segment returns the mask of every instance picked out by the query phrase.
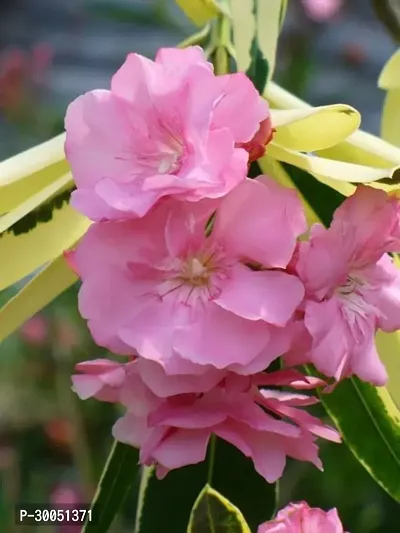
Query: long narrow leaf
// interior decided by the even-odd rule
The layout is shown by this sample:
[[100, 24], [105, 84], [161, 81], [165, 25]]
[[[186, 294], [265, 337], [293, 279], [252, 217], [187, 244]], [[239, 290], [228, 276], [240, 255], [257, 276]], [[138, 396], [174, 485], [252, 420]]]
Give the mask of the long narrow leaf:
[[262, 65], [262, 59], [267, 65], [267, 79], [270, 80], [274, 72], [278, 38], [281, 28], [286, 6], [284, 0], [230, 0], [234, 40], [236, 52], [236, 57], [238, 69], [245, 72], [254, 65], [254, 59], [260, 65]]
[[69, 171], [69, 165], [65, 159], [64, 150], [65, 135], [63, 134], [30, 149], [20, 154], [14, 156], [0, 163], [0, 215], [12, 210], [34, 194], [55, 181], [64, 175]]
[[106, 533], [109, 529], [117, 513], [125, 499], [134, 485], [139, 485], [139, 478], [140, 468], [138, 465], [138, 450], [135, 449], [125, 444], [115, 442], [109, 456], [99, 483], [98, 488], [91, 507], [92, 512], [91, 519], [87, 521], [83, 529], [82, 533]]
[[70, 174], [66, 174], [47, 186], [43, 189], [21, 203], [17, 208], [0, 218], [0, 235], [7, 230], [8, 230], [26, 216], [60, 192], [65, 191], [67, 187], [71, 187], [72, 178]]
[[47, 223], [40, 224], [31, 231], [17, 236], [6, 232], [0, 239], [0, 256], [8, 260], [0, 262], [0, 290], [7, 288], [35, 271], [42, 266], [58, 257], [65, 250], [74, 245], [76, 241], [80, 239], [90, 225], [90, 221], [74, 210], [69, 204], [54, 212], [52, 220]]
[[343, 436], [345, 442], [359, 461], [371, 475], [396, 501], [400, 503], [400, 413], [385, 387], [378, 389], [355, 378], [351, 378], [342, 382], [332, 394], [321, 395], [321, 399], [326, 409]]
[[0, 342], [6, 338], [19, 328], [23, 323], [46, 306], [53, 300], [76, 282], [77, 278], [66, 262], [62, 254], [39, 273], [20, 291], [0, 309]]

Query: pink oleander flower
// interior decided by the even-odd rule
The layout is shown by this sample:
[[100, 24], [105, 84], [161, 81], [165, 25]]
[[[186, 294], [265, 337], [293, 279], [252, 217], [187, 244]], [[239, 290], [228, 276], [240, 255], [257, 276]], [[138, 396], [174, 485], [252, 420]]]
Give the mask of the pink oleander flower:
[[93, 220], [143, 217], [160, 198], [172, 195], [177, 199], [193, 202], [203, 198], [220, 198], [246, 178], [249, 155], [239, 144], [249, 142], [260, 128], [260, 123], [269, 116], [268, 105], [260, 96], [244, 73], [215, 76], [200, 47], [183, 49], [160, 49], [154, 62], [137, 54], [129, 54], [124, 64], [111, 79], [111, 90], [96, 90], [79, 97], [68, 108], [65, 121], [66, 133], [66, 156], [71, 166], [77, 189], [72, 196], [72, 205]]
[[[400, 328], [400, 272], [386, 252], [400, 251], [400, 227], [399, 223], [400, 205], [396, 198], [376, 189], [360, 185], [354, 195], [346, 200], [336, 211], [330, 229], [315, 224], [311, 231], [310, 241], [301, 243], [298, 250], [296, 269], [306, 288], [306, 299], [304, 305], [304, 325], [310, 337], [310, 359], [321, 372], [338, 380], [353, 374], [376, 385], [384, 385], [387, 379], [386, 371], [378, 356], [375, 344], [375, 335], [377, 328], [390, 333]], [[303, 339], [306, 346], [307, 340], [303, 331]]]
[[258, 533], [345, 533], [336, 509], [332, 509], [326, 512], [318, 508], [312, 508], [305, 502], [293, 503], [288, 505], [283, 509], [279, 511], [275, 519], [260, 525], [258, 529]]
[[[315, 378], [307, 378], [292, 370], [243, 376], [224, 371], [214, 372], [213, 382], [203, 376], [167, 376], [159, 364], [139, 358], [117, 368], [125, 371], [125, 380], [115, 387], [119, 402], [127, 408], [127, 413], [117, 421], [113, 429], [113, 436], [119, 441], [140, 448], [140, 460], [143, 465], [157, 464], [157, 476], [161, 478], [171, 470], [204, 461], [210, 436], [215, 435], [234, 445], [246, 456], [252, 458], [256, 471], [270, 483], [282, 476], [287, 456], [312, 463], [322, 470], [316, 442], [316, 436], [336, 442], [341, 442], [337, 432], [300, 408], [316, 403], [318, 399], [302, 394], [277, 391], [270, 387], [285, 386], [300, 389], [310, 389], [325, 383]], [[104, 378], [99, 365], [94, 361], [91, 368], [81, 364], [78, 368], [79, 374], [74, 377], [74, 389], [82, 399], [94, 395], [100, 400], [103, 392], [98, 393], [105, 382], [109, 383], [108, 377]], [[98, 389], [78, 378], [88, 371], [91, 379], [94, 375], [93, 367], [97, 368]], [[106, 375], [109, 370], [105, 363]]]
[[283, 187], [265, 176], [255, 180], [246, 180], [219, 203], [211, 235], [206, 236], [206, 224], [217, 205], [207, 200], [195, 204], [166, 200], [141, 219], [93, 224], [69, 259], [83, 282], [79, 297], [80, 312], [87, 320], [95, 342], [119, 354], [139, 353], [142, 357], [160, 362], [168, 374], [184, 373], [191, 374], [193, 365], [210, 365], [219, 369], [228, 369], [246, 374], [265, 369], [271, 361], [289, 349], [290, 342], [291, 319], [305, 292], [299, 278], [283, 271], [291, 258], [298, 236], [305, 231], [305, 220], [300, 201], [295, 191]]
[[343, 0], [301, 0], [304, 8], [306, 12], [309, 17], [317, 22], [325, 22], [335, 16], [340, 11], [343, 6]]

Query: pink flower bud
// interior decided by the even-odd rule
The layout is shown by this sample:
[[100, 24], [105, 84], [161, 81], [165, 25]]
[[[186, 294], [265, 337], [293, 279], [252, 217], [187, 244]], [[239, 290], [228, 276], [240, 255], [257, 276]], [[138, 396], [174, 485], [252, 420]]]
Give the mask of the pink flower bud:
[[246, 143], [239, 143], [237, 146], [245, 149], [249, 154], [249, 163], [255, 161], [264, 156], [266, 149], [267, 144], [272, 140], [275, 130], [273, 130], [270, 116], [269, 116], [259, 124], [260, 126], [257, 132], [252, 139], [252, 140]]

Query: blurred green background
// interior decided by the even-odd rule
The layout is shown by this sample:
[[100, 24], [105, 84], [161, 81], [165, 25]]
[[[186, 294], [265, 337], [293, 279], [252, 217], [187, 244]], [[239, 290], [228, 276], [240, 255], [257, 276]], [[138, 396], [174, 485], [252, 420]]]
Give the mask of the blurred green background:
[[[77, 310], [77, 286], [63, 295], [43, 312], [26, 323], [19, 332], [0, 345], [0, 533], [15, 533], [21, 529], [14, 525], [14, 503], [69, 503], [90, 501], [111, 443], [111, 427], [118, 414], [114, 406], [93, 401], [80, 402], [70, 390], [70, 376], [76, 362], [108, 354], [94, 345]], [[0, 0], [0, 160], [63, 131], [63, 117], [67, 103], [81, 93], [96, 87], [107, 87], [110, 76], [122, 62], [128, 50], [152, 56], [159, 46], [172, 46], [190, 34], [193, 29], [171, 0]], [[367, 0], [347, 0], [332, 18], [321, 19], [306, 11], [299, 0], [292, 0], [280, 46], [277, 79], [283, 86], [316, 105], [341, 102], [353, 105], [363, 113], [363, 128], [378, 133], [382, 95], [376, 87], [376, 79], [383, 65], [396, 47], [375, 18]], [[311, 505], [326, 508], [337, 507], [347, 530], [352, 533], [400, 533], [400, 509], [374, 482], [343, 445], [323, 444], [321, 450], [326, 472], [321, 473], [307, 464], [290, 462], [281, 484], [281, 505], [293, 500], [307, 500]], [[132, 532], [134, 505], [129, 497], [113, 529], [114, 533]], [[79, 527], [47, 528], [31, 527], [32, 533], [78, 533]], [[0, 294], [1, 304], [11, 297], [16, 288]]]

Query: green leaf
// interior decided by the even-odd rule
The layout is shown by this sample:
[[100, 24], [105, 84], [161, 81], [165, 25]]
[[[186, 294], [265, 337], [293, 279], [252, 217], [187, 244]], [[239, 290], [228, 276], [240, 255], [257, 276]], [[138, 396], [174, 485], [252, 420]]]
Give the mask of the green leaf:
[[140, 468], [138, 465], [138, 450], [131, 447], [125, 444], [115, 442], [111, 451], [104, 469], [93, 501], [91, 506], [92, 512], [92, 521], [87, 521], [81, 533], [106, 533], [109, 529], [119, 509], [126, 498], [135, 485], [138, 485]]
[[372, 0], [373, 6], [377, 15], [379, 19], [383, 24], [391, 35], [395, 42], [400, 43], [400, 0]]
[[208, 23], [212, 19], [219, 15], [223, 12], [222, 7], [218, 0], [176, 0], [176, 2], [190, 20], [196, 25], [201, 27]]
[[219, 493], [207, 484], [200, 494], [193, 507], [188, 528], [186, 533], [251, 533], [251, 532], [241, 512]]
[[288, 4], [288, 0], [282, 0], [281, 4], [280, 21], [280, 27], [282, 28], [283, 25], [285, 20]]
[[330, 187], [318, 181], [311, 175], [305, 171], [294, 166], [284, 163], [280, 163], [290, 177], [296, 187], [320, 219], [325, 226], [329, 226], [334, 210], [344, 201], [345, 197], [341, 194]]
[[181, 532], [186, 531], [192, 509], [198, 496], [205, 484], [209, 483], [213, 488], [224, 495], [232, 504], [240, 509], [251, 530], [256, 530], [259, 524], [270, 519], [274, 512], [276, 504], [275, 485], [269, 484], [260, 476], [256, 473], [252, 461], [244, 456], [235, 448], [222, 440], [216, 439], [214, 445], [210, 445], [207, 459], [202, 463], [182, 468], [169, 472], [164, 479], [158, 480], [155, 475], [154, 469], [146, 469], [143, 476], [142, 489], [142, 500], [139, 506], [139, 516], [135, 533], [159, 533], [168, 525], [168, 531], [175, 532]]
[[[272, 78], [274, 70], [278, 39], [285, 11], [285, 0], [230, 0], [234, 41], [238, 70], [248, 72], [259, 89], [263, 84], [263, 91], [267, 82]], [[258, 69], [260, 73], [255, 76], [253, 71]]]
[[[259, 93], [263, 94], [267, 82], [269, 70], [268, 62], [261, 52], [259, 45], [258, 31], [256, 27], [250, 51], [251, 59], [250, 66], [246, 74], [252, 81]], [[253, 0], [253, 15], [256, 21], [258, 20], [259, 11], [258, 10], [258, 0]]]
[[[18, 236], [29, 232], [35, 228], [40, 224], [50, 222], [53, 218], [54, 212], [60, 209], [69, 202], [74, 187], [70, 187], [46, 201], [28, 213], [0, 234], [0, 239], [4, 234], [9, 233]], [[6, 214], [3, 219], [8, 216]]]
[[355, 378], [344, 380], [331, 394], [321, 394], [320, 398], [328, 413], [341, 433], [345, 442], [355, 456], [371, 475], [391, 497], [400, 503], [400, 413], [385, 387], [379, 388], [374, 387]]
[[[400, 412], [389, 393], [385, 387], [377, 388], [363, 382], [356, 378], [350, 378], [340, 383], [331, 394], [320, 394], [321, 401], [342, 435], [345, 442], [355, 456], [371, 475], [396, 501], [400, 502]], [[316, 181], [306, 172], [290, 165], [284, 164], [284, 168], [305, 199], [311, 206], [325, 225], [329, 225], [334, 211], [344, 198], [334, 190]], [[308, 369], [308, 373], [315, 374], [312, 370]]]
[[268, 520], [273, 516], [276, 509], [278, 493], [278, 483], [272, 484], [267, 483], [255, 470], [252, 460], [246, 457], [235, 447], [220, 439], [216, 439], [215, 457], [213, 470], [209, 482], [212, 487], [220, 492], [241, 510], [251, 530], [256, 531], [259, 524]]
[[251, 50], [251, 63], [249, 68], [246, 73], [247, 75], [252, 81], [254, 85], [260, 94], [264, 92], [268, 77], [269, 67], [267, 60], [264, 57], [259, 47], [258, 40], [255, 34], [253, 40]]
[[208, 474], [208, 464], [204, 462], [199, 464], [182, 468], [169, 472], [163, 480], [157, 480], [154, 468], [145, 468], [142, 474], [141, 500], [138, 507], [139, 516], [137, 517], [135, 533], [159, 533], [167, 527], [170, 532], [185, 532], [189, 521], [191, 510], [198, 495], [207, 480]]

